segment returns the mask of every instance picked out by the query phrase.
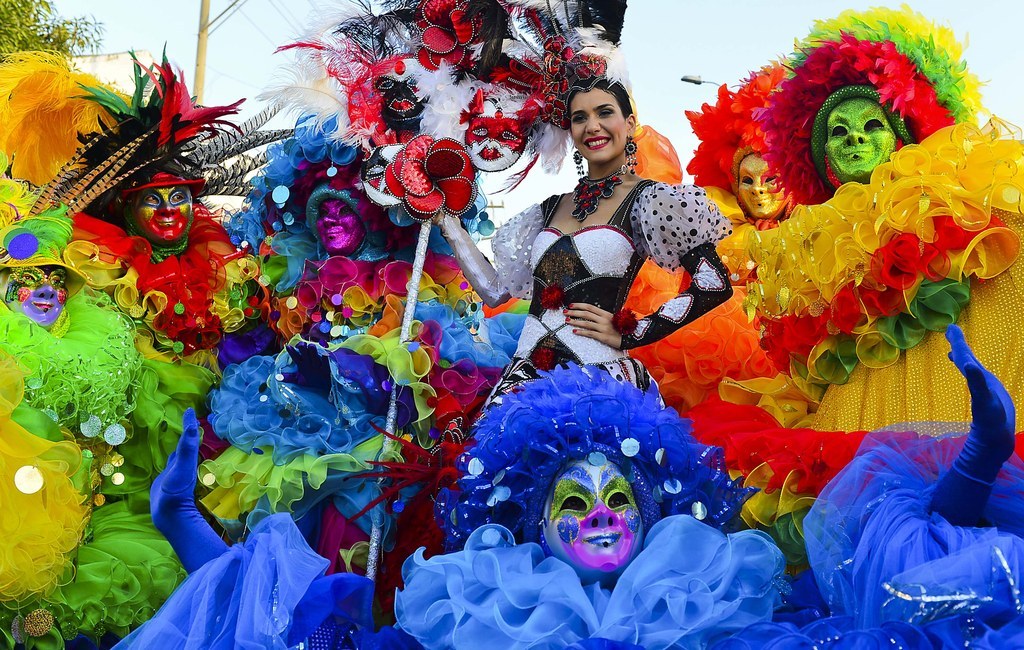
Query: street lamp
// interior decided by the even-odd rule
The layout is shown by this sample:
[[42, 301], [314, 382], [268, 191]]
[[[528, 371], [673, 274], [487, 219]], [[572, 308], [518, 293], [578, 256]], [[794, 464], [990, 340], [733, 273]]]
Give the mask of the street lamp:
[[719, 84], [715, 82], [707, 80], [703, 80], [700, 75], [686, 75], [681, 77], [681, 81], [692, 84], [696, 85], [707, 84], [718, 86]]

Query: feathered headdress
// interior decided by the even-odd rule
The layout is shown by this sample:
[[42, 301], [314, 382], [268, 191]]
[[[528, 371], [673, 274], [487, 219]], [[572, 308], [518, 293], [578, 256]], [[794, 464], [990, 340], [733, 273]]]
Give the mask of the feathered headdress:
[[455, 489], [441, 491], [437, 499], [437, 519], [446, 532], [448, 549], [458, 549], [472, 531], [486, 523], [499, 523], [528, 542], [538, 540], [544, 501], [555, 477], [573, 461], [606, 459], [618, 465], [632, 485], [644, 523], [648, 529], [664, 516], [680, 514], [692, 515], [718, 528], [727, 525], [753, 490], [743, 488], [728, 477], [721, 448], [703, 446], [690, 435], [689, 422], [662, 404], [656, 388], [643, 392], [629, 383], [610, 380], [605, 373], [571, 364], [527, 383], [486, 412], [474, 428], [475, 444], [456, 463], [461, 476]]
[[331, 138], [350, 144], [367, 147], [372, 143], [379, 145], [394, 141], [383, 118], [383, 98], [373, 82], [380, 77], [390, 75], [403, 79], [416, 72], [420, 65], [412, 53], [415, 13], [413, 8], [402, 4], [378, 14], [365, 2], [353, 2], [324, 16], [309, 28], [296, 42], [279, 48], [277, 52], [290, 51], [296, 54], [295, 64], [288, 69], [284, 81], [268, 89], [260, 98], [270, 98], [297, 112], [314, 115], [320, 125], [330, 122], [336, 126]]
[[834, 191], [824, 159], [825, 119], [829, 108], [850, 97], [868, 97], [879, 102], [903, 144], [918, 142], [937, 130], [958, 121], [971, 121], [980, 106], [977, 78], [966, 70], [961, 47], [949, 28], [937, 26], [905, 6], [899, 10], [875, 9], [861, 12], [849, 11], [832, 20], [817, 23], [808, 38], [801, 42], [785, 65], [792, 69], [792, 76], [781, 84], [761, 117], [768, 149], [765, 156], [770, 166], [779, 171], [783, 186], [798, 204], [817, 204], [829, 199]]
[[24, 182], [5, 177], [9, 161], [5, 153], [0, 152], [0, 268], [35, 266], [61, 266], [68, 270], [66, 282], [69, 293], [74, 294], [84, 285], [85, 280], [79, 273], [65, 264], [63, 260], [63, 252], [72, 236], [73, 230], [72, 220], [64, 205], [37, 207], [38, 192]]
[[62, 164], [73, 157], [80, 144], [78, 135], [101, 131], [103, 122], [111, 125], [114, 121], [104, 107], [84, 97], [82, 87], [105, 88], [96, 77], [75, 70], [67, 57], [49, 52], [20, 52], [6, 55], [0, 69], [0, 148], [13, 158], [10, 172], [16, 178], [24, 179], [37, 186], [44, 185], [56, 176]]
[[64, 203], [71, 212], [87, 212], [98, 217], [108, 217], [107, 209], [120, 191], [146, 182], [158, 173], [203, 183], [208, 174], [214, 182], [207, 189], [207, 194], [245, 194], [242, 177], [262, 163], [258, 158], [245, 158], [236, 166], [222, 166], [224, 162], [252, 148], [285, 137], [290, 131], [256, 131], [274, 114], [275, 108], [266, 110], [239, 127], [222, 118], [237, 113], [241, 100], [228, 106], [202, 107], [194, 103], [179, 71], [175, 71], [165, 58], [160, 64], [147, 67], [134, 57], [134, 91], [128, 98], [102, 86], [81, 86], [77, 92], [87, 102], [103, 110], [101, 130], [79, 134], [84, 143], [41, 192], [40, 204]]
[[785, 76], [785, 69], [777, 63], [751, 74], [738, 91], [732, 91], [724, 84], [718, 89], [718, 98], [715, 104], [704, 104], [699, 111], [686, 111], [686, 116], [700, 142], [687, 168], [687, 172], [693, 175], [695, 183], [703, 187], [718, 187], [732, 190], [735, 194], [737, 187], [737, 170], [742, 157], [752, 152], [764, 156], [766, 148], [763, 130], [755, 116], [767, 105], [768, 98]]

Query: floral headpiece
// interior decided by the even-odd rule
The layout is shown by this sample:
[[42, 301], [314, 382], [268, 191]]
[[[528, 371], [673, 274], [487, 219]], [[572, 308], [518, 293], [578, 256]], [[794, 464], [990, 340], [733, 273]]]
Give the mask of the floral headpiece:
[[906, 8], [900, 10], [878, 9], [861, 12], [848, 11], [833, 20], [817, 23], [808, 38], [801, 42], [785, 65], [794, 71], [771, 96], [761, 118], [767, 145], [766, 160], [781, 176], [783, 186], [799, 204], [818, 204], [828, 199], [835, 192], [824, 164], [824, 127], [814, 128], [820, 112], [850, 96], [876, 96], [896, 134], [908, 145], [958, 121], [970, 121], [980, 107], [977, 78], [966, 70], [961, 47], [949, 28], [938, 26]]
[[437, 515], [451, 550], [460, 547], [472, 531], [486, 523], [499, 523], [529, 542], [538, 540], [544, 500], [554, 479], [571, 462], [588, 459], [599, 464], [605, 459], [618, 465], [632, 485], [645, 526], [649, 527], [665, 516], [681, 514], [694, 516], [715, 527], [726, 526], [753, 490], [743, 488], [728, 477], [721, 448], [700, 445], [690, 434], [689, 422], [661, 403], [656, 387], [644, 393], [628, 383], [612, 381], [603, 372], [572, 365], [545, 373], [486, 412], [474, 429], [475, 445], [458, 459], [457, 467], [462, 475], [455, 490], [442, 491], [437, 500]]
[[762, 127], [755, 117], [767, 105], [769, 96], [783, 80], [786, 71], [780, 64], [774, 63], [752, 74], [737, 91], [732, 91], [724, 84], [719, 88], [717, 101], [714, 105], [704, 104], [699, 111], [686, 111], [686, 116], [700, 142], [687, 168], [687, 172], [693, 175], [695, 183], [703, 187], [731, 188], [735, 193], [737, 186], [737, 171], [742, 157], [753, 152], [763, 156], [767, 148]]

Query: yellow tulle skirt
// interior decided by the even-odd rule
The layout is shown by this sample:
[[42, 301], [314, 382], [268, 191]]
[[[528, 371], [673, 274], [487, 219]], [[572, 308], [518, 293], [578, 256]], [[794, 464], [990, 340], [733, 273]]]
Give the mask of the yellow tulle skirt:
[[[936, 421], [965, 422], [971, 420], [970, 399], [964, 378], [948, 359], [949, 345], [942, 332], [930, 332], [920, 344], [906, 351], [895, 364], [879, 369], [872, 369], [862, 365], [855, 369], [846, 385], [830, 385], [812, 421], [812, 427], [821, 430], [871, 430], [903, 422], [932, 420]], [[1024, 301], [1024, 268], [1019, 261], [1002, 274], [988, 281], [972, 283], [971, 301], [961, 314], [958, 324], [963, 328], [967, 341], [983, 364], [999, 378], [1018, 404], [1024, 404], [1024, 314], [1020, 311]], [[1024, 408], [1017, 408], [1017, 431], [1024, 431]]]
[[67, 568], [71, 555], [78, 546], [88, 513], [84, 495], [76, 488], [73, 478], [82, 466], [82, 456], [78, 445], [67, 441], [54, 442], [29, 432], [12, 418], [13, 411], [22, 402], [24, 373], [10, 356], [0, 359], [0, 502], [4, 511], [0, 521], [0, 602], [18, 604], [46, 595], [74, 575]]

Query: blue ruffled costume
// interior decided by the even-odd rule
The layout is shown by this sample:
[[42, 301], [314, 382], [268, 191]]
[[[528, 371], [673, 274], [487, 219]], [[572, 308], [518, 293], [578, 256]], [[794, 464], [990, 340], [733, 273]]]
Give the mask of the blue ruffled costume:
[[472, 532], [463, 551], [424, 559], [420, 552], [406, 562], [403, 571], [406, 587], [396, 596], [396, 616], [400, 627], [428, 648], [563, 648], [588, 640], [602, 640], [646, 648], [703, 648], [712, 639], [770, 619], [776, 595], [776, 581], [784, 569], [782, 554], [767, 535], [752, 530], [727, 535], [687, 515], [664, 518], [649, 531], [644, 549], [627, 568], [611, 591], [596, 584], [583, 585], [571, 566], [554, 557], [547, 557], [538, 543], [515, 544], [509, 530], [491, 523]]

